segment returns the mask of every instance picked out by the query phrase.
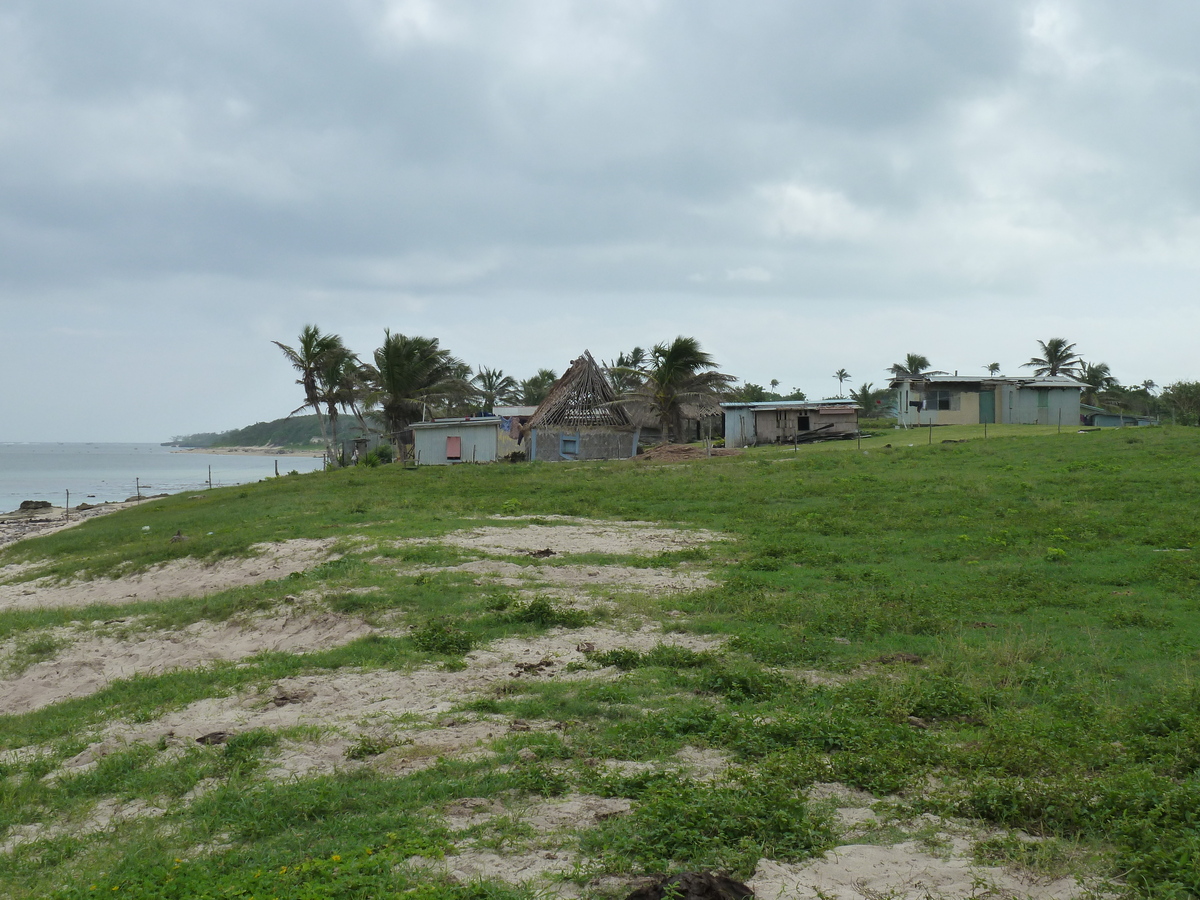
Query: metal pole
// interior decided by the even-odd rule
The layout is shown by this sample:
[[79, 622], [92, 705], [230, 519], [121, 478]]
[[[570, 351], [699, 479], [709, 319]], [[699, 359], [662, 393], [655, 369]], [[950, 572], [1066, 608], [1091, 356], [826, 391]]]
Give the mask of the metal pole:
[[137, 501], [136, 502], [140, 503], [141, 498], [140, 489], [140, 478], [135, 477], [135, 481]]
[[66, 521], [69, 521], [69, 499], [70, 493], [68, 488], [66, 491], [66, 504], [64, 510], [64, 517]]
[[275, 477], [279, 477], [278, 459], [275, 459], [274, 461]]
[[928, 442], [930, 446], [932, 443], [932, 426], [933, 428], [932, 417], [928, 426], [929, 432], [929, 437]]
[[211, 491], [212, 486], [211, 463], [208, 467], [208, 487]]
[[1061, 434], [1062, 420], [1062, 411], [1061, 406], [1058, 411], [1058, 433]]

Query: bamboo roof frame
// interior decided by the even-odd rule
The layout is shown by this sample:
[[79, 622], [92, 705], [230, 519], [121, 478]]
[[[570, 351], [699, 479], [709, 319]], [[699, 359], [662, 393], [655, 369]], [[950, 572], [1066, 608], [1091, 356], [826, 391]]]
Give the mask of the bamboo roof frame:
[[606, 373], [586, 349], [570, 366], [552, 387], [527, 424], [527, 428], [561, 426], [595, 426], [628, 429], [633, 425], [628, 414], [617, 402], [617, 395]]

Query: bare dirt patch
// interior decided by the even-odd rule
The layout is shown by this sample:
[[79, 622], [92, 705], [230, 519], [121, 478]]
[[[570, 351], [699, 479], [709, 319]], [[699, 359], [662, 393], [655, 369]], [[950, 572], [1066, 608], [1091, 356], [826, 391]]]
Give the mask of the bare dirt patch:
[[75, 628], [54, 629], [51, 635], [69, 645], [54, 658], [33, 665], [17, 675], [0, 680], [0, 715], [20, 714], [63, 700], [92, 694], [116, 679], [201, 666], [219, 660], [236, 661], [264, 651], [304, 652], [341, 645], [369, 633], [372, 628], [360, 620], [330, 613], [315, 616], [274, 614], [220, 623], [200, 622], [176, 631], [152, 631], [132, 636], [93, 636], [77, 638]]
[[[349, 736], [389, 728], [399, 741], [410, 739], [417, 752], [400, 747], [380, 759], [380, 765], [398, 769], [422, 765], [417, 760], [456, 755], [478, 745], [488, 731], [498, 737], [510, 728], [505, 720], [482, 724], [466, 721], [438, 732], [425, 729], [463, 702], [514, 678], [576, 680], [614, 677], [615, 669], [583, 669], [567, 672], [568, 663], [587, 663], [582, 647], [602, 651], [626, 647], [644, 652], [661, 643], [697, 650], [714, 649], [720, 642], [706, 637], [665, 633], [648, 624], [637, 630], [624, 632], [609, 628], [556, 629], [532, 638], [506, 638], [466, 655], [467, 668], [457, 672], [428, 666], [411, 672], [384, 671], [319, 674], [282, 680], [264, 690], [250, 690], [236, 696], [207, 698], [147, 723], [113, 722], [104, 729], [95, 747], [114, 740], [122, 742], [155, 741], [165, 736], [185, 743], [218, 730], [233, 733], [254, 728], [282, 729], [306, 725], [335, 730]], [[304, 771], [325, 771], [337, 761], [322, 750], [316, 763]], [[279, 697], [297, 698], [295, 702], [275, 703]]]
[[752, 879], [746, 882], [760, 898], [824, 897], [839, 900], [865, 900], [880, 897], [908, 900], [989, 896], [1004, 898], [1020, 897], [1035, 900], [1066, 900], [1090, 893], [1073, 878], [1048, 879], [1000, 867], [974, 865], [971, 841], [961, 833], [938, 833], [935, 851], [928, 841], [907, 841], [889, 845], [850, 844], [837, 847], [809, 863], [787, 864], [761, 859]]
[[247, 558], [225, 559], [209, 563], [189, 558], [177, 560], [155, 567], [143, 573], [115, 578], [59, 583], [47, 578], [14, 584], [0, 584], [0, 610], [127, 603], [189, 596], [196, 597], [242, 586], [280, 578], [309, 568], [327, 558], [334, 539], [299, 539], [279, 543], [254, 545], [258, 555]]
[[628, 800], [580, 794], [570, 794], [561, 798], [531, 803], [506, 803], [484, 798], [465, 798], [448, 805], [443, 814], [450, 830], [461, 833], [470, 830], [487, 834], [487, 826], [492, 820], [504, 819], [529, 829], [531, 835], [526, 839], [517, 838], [517, 844], [509, 852], [500, 853], [477, 845], [476, 841], [465, 835], [458, 840], [456, 852], [442, 860], [416, 859], [412, 861], [462, 882], [483, 879], [498, 879], [511, 884], [533, 884], [550, 896], [575, 897], [579, 890], [561, 879], [578, 869], [579, 857], [571, 848], [579, 831], [595, 827], [606, 819], [627, 813], [631, 805]]
[[622, 566], [591, 566], [535, 564], [525, 565], [492, 559], [481, 559], [450, 567], [429, 567], [413, 571], [434, 572], [456, 571], [480, 575], [480, 579], [507, 586], [545, 586], [572, 588], [594, 588], [623, 589], [657, 594], [689, 592], [714, 586], [705, 572], [682, 568], [645, 568]]
[[106, 798], [99, 801], [81, 822], [69, 824], [34, 823], [10, 827], [5, 840], [0, 845], [0, 854], [7, 854], [24, 844], [51, 839], [65, 835], [83, 836], [108, 830], [124, 822], [140, 819], [164, 816], [165, 810], [140, 799], [121, 801], [114, 798]]
[[486, 526], [450, 534], [435, 540], [420, 539], [420, 543], [439, 543], [496, 555], [516, 555], [548, 550], [554, 555], [591, 553], [615, 555], [645, 556], [688, 549], [721, 539], [721, 535], [709, 531], [672, 529], [651, 523], [634, 522], [622, 523], [595, 521], [575, 522], [549, 525], [535, 523], [510, 527]]

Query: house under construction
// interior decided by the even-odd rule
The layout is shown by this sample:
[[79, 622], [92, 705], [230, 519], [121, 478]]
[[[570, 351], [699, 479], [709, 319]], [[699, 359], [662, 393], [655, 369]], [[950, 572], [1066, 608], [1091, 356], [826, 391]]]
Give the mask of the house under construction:
[[553, 386], [526, 426], [528, 433], [528, 453], [531, 460], [555, 461], [595, 459], [623, 459], [636, 455], [640, 430], [622, 406], [616, 403], [617, 395], [605, 372], [586, 349]]

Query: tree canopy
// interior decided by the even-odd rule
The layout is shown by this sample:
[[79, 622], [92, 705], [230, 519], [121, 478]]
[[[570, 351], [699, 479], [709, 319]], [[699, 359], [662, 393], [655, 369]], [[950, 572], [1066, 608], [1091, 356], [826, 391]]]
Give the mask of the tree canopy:
[[1076, 375], [1082, 358], [1075, 351], [1075, 343], [1070, 343], [1064, 338], [1054, 337], [1047, 341], [1038, 341], [1042, 355], [1033, 357], [1022, 367], [1035, 367], [1035, 376]]
[[625, 402], [641, 403], [660, 421], [664, 440], [671, 441], [681, 436], [684, 407], [690, 405], [702, 406], [707, 403], [715, 405], [717, 399], [734, 379], [730, 376], [717, 371], [717, 365], [710, 355], [703, 351], [695, 338], [680, 336], [669, 343], [661, 343], [654, 346], [642, 367], [636, 370], [639, 376], [637, 385], [625, 394]]

